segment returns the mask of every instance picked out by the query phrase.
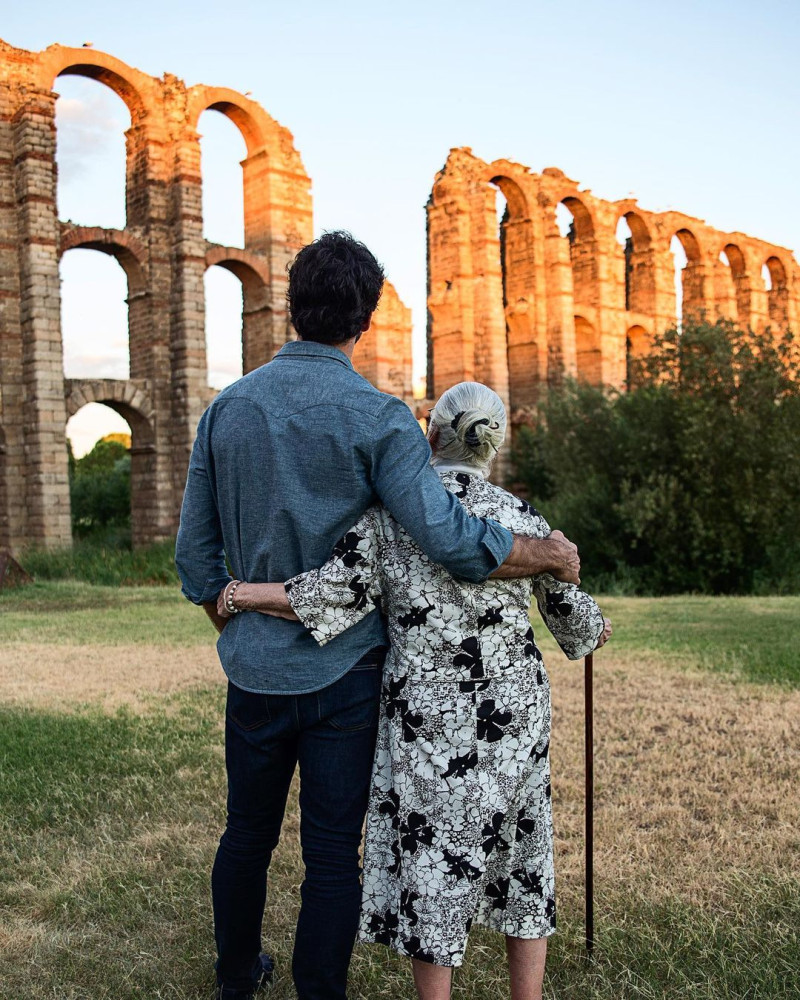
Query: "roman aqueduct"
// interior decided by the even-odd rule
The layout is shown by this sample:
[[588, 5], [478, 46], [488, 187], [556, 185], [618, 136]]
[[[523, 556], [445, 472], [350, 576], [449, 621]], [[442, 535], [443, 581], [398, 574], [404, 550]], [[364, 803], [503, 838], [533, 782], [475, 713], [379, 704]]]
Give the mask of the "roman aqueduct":
[[[68, 418], [89, 402], [100, 402], [120, 413], [132, 430], [132, 531], [135, 545], [174, 536], [196, 423], [214, 393], [207, 387], [203, 273], [213, 265], [226, 268], [242, 281], [242, 360], [245, 373], [266, 362], [292, 334], [285, 303], [287, 263], [312, 236], [311, 185], [290, 133], [250, 99], [229, 89], [187, 85], [170, 74], [155, 79], [100, 51], [53, 46], [38, 54], [0, 42], [0, 549], [18, 550], [29, 544], [60, 546], [71, 544], [71, 526], [65, 429]], [[132, 123], [126, 134], [126, 227], [120, 231], [59, 222], [56, 201], [56, 136], [55, 113], [57, 79], [66, 75], [86, 76], [108, 86], [126, 103]], [[72, 248], [88, 248], [115, 256], [127, 276], [130, 379], [64, 379], [58, 260]], [[243, 170], [245, 247], [221, 247], [204, 240], [198, 118], [207, 108], [223, 113], [237, 125], [248, 147]], [[388, 286], [371, 335], [360, 347], [357, 363], [363, 373], [385, 389], [411, 401], [410, 313]]]
[[[287, 263], [312, 236], [311, 185], [290, 133], [249, 98], [229, 89], [186, 84], [170, 74], [155, 79], [95, 49], [53, 46], [38, 54], [0, 43], [0, 549], [22, 550], [27, 545], [64, 546], [72, 542], [65, 424], [87, 402], [104, 403], [125, 418], [132, 430], [132, 531], [135, 545], [174, 536], [195, 426], [214, 393], [207, 385], [204, 274], [212, 265], [226, 268], [241, 281], [243, 301], [241, 337], [243, 372], [265, 363], [292, 334], [285, 303]], [[679, 313], [727, 316], [744, 325], [800, 328], [800, 269], [790, 251], [738, 233], [723, 233], [678, 212], [648, 213], [631, 200], [603, 202], [552, 167], [539, 174], [505, 160], [486, 164], [465, 148], [453, 150], [436, 178], [428, 206], [428, 396], [464, 378], [486, 381], [502, 394], [516, 424], [527, 419], [544, 386], [568, 375], [624, 388], [629, 357], [646, 352], [653, 335], [673, 325]], [[56, 202], [56, 81], [67, 74], [87, 77], [106, 85], [124, 101], [132, 118], [126, 137], [126, 226], [120, 230], [60, 222]], [[130, 377], [126, 380], [64, 377], [59, 262], [67, 250], [88, 248], [115, 257], [127, 277]], [[202, 183], [198, 119], [209, 108], [228, 116], [244, 137], [244, 247], [227, 247], [208, 242], [203, 236]], [[388, 284], [370, 333], [357, 347], [355, 366], [376, 385], [411, 402], [411, 314]], [[676, 236], [686, 257], [677, 297], [671, 242]], [[563, 235], [556, 221], [560, 205], [571, 213], [570, 233]], [[500, 227], [495, 206], [498, 188], [507, 203]], [[617, 239], [620, 219], [627, 225], [627, 240]], [[417, 402], [421, 414], [430, 401]]]

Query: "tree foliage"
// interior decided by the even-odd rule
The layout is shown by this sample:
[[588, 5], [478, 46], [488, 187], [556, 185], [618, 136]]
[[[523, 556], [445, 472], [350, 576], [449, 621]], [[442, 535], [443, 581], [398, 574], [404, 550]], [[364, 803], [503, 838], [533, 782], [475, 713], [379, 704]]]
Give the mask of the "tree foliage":
[[535, 427], [521, 431], [515, 451], [516, 477], [551, 521], [576, 541], [581, 549], [584, 576], [594, 587], [615, 585], [647, 593], [744, 593], [800, 589], [800, 372], [798, 344], [792, 335], [742, 331], [727, 321], [695, 323], [657, 338], [652, 354], [632, 367], [629, 392], [616, 392], [571, 382], [550, 391], [538, 411]]
[[130, 524], [130, 452], [122, 441], [110, 439], [101, 439], [88, 454], [79, 459], [74, 459], [70, 453], [70, 487], [73, 528], [75, 536], [85, 538], [103, 536], [126, 539]]

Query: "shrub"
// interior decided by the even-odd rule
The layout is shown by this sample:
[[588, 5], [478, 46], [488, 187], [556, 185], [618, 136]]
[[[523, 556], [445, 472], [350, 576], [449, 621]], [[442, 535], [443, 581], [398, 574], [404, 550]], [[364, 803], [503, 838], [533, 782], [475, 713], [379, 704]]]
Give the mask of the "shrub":
[[520, 431], [514, 455], [517, 477], [534, 503], [539, 502], [550, 521], [580, 544], [584, 576], [597, 586], [652, 593], [786, 591], [800, 590], [800, 402], [798, 346], [791, 334], [752, 333], [721, 320], [716, 323], [697, 322], [658, 338], [651, 355], [631, 371], [632, 388], [625, 393], [568, 382], [550, 391], [540, 407], [534, 427]]

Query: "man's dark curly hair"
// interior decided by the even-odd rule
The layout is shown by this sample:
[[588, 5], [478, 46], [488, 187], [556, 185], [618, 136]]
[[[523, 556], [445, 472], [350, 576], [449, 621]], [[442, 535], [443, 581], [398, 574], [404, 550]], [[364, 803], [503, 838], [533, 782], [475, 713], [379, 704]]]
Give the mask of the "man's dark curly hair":
[[384, 270], [368, 248], [344, 231], [327, 232], [300, 251], [289, 268], [288, 302], [291, 320], [301, 339], [331, 344], [338, 344], [359, 336], [378, 303], [384, 282]]

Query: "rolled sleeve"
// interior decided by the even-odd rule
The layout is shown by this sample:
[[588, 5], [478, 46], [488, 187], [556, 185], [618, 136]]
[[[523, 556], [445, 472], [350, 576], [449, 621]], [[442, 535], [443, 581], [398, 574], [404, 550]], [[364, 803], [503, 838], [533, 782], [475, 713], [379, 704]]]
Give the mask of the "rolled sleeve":
[[218, 509], [209, 477], [206, 460], [207, 413], [200, 423], [191, 456], [176, 543], [176, 566], [182, 585], [182, 593], [195, 605], [215, 601], [219, 593], [231, 579], [226, 566], [223, 535]]
[[443, 566], [453, 575], [474, 582], [482, 582], [506, 560], [514, 540], [508, 530], [490, 519], [470, 516], [455, 496], [446, 489], [430, 464], [431, 452], [427, 441], [409, 408], [399, 399], [390, 396], [377, 418], [379, 426], [372, 457], [373, 485], [383, 504], [430, 558]]

